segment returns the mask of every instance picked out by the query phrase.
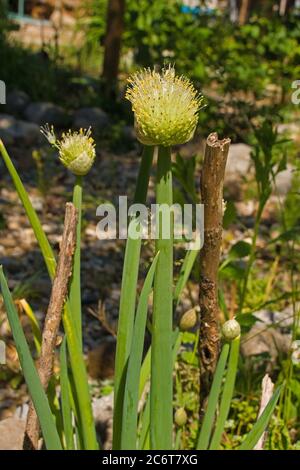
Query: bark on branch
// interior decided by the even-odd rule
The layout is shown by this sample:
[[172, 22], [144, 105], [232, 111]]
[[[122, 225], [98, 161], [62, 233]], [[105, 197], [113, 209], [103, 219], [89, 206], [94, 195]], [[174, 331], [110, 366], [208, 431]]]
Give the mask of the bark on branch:
[[[44, 326], [42, 337], [41, 353], [37, 365], [38, 372], [43, 388], [47, 390], [53, 370], [53, 366], [54, 354], [59, 326], [61, 321], [62, 311], [67, 294], [68, 284], [72, 271], [72, 260], [76, 243], [76, 233], [77, 215], [75, 207], [72, 203], [67, 203], [66, 208], [63, 234], [55, 277], [53, 283], [51, 295]], [[31, 401], [29, 408], [27, 419], [23, 448], [27, 450], [37, 450], [40, 432], [39, 420]]]
[[211, 381], [216, 365], [219, 353], [219, 327], [218, 288], [217, 282], [222, 234], [223, 206], [223, 186], [227, 159], [230, 143], [230, 139], [219, 140], [217, 133], [211, 133], [207, 139], [204, 159], [201, 176], [201, 201], [204, 206], [204, 244], [200, 252], [200, 282], [199, 286], [200, 324], [199, 352], [200, 358], [201, 390], [201, 404], [208, 393]]

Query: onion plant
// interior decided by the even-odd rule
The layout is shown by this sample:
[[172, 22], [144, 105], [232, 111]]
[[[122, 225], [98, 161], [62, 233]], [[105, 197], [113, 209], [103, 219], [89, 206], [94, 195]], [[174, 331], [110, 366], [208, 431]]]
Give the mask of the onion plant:
[[[137, 288], [142, 245], [142, 225], [138, 215], [129, 217], [128, 236], [125, 252], [120, 300], [115, 367], [113, 445], [115, 450], [134, 449], [170, 450], [180, 448], [181, 430], [188, 418], [184, 407], [173, 410], [173, 372], [184, 331], [196, 326], [197, 308], [187, 312], [177, 328], [173, 326], [174, 311], [197, 258], [198, 250], [187, 251], [176, 286], [173, 277], [174, 224], [171, 147], [191, 140], [195, 131], [202, 99], [187, 78], [176, 76], [174, 67], [166, 67], [160, 73], [149, 69], [135, 74], [130, 80], [126, 96], [133, 108], [137, 138], [144, 146], [134, 197], [134, 203], [146, 203], [150, 176], [155, 155], [157, 159], [155, 178], [156, 205], [155, 250], [154, 257], [145, 279], [139, 297]], [[51, 410], [54, 388], [44, 391], [40, 381], [10, 293], [4, 273], [0, 268], [0, 283], [9, 322], [12, 330], [25, 380], [39, 419], [45, 445], [49, 449], [83, 449], [94, 450], [99, 448], [92, 412], [88, 380], [82, 350], [82, 334], [80, 260], [82, 191], [83, 178], [89, 171], [95, 159], [95, 145], [90, 131], [69, 132], [58, 139], [51, 127], [41, 130], [51, 145], [57, 150], [61, 161], [76, 177], [72, 199], [78, 211], [77, 242], [73, 265], [73, 273], [63, 313], [64, 338], [60, 348], [60, 405], [55, 416]], [[223, 330], [224, 344], [214, 376], [204, 420], [201, 424], [197, 445], [197, 449], [219, 449], [230, 408], [238, 366], [240, 335], [240, 325], [233, 319], [225, 323]], [[24, 186], [1, 140], [0, 152], [11, 176], [34, 232], [50, 276], [53, 281], [56, 269], [56, 258]], [[274, 410], [280, 393], [278, 388], [262, 414], [239, 449], [252, 449], [264, 431]], [[26, 304], [34, 335], [37, 352], [41, 343], [41, 332], [31, 307]], [[147, 326], [151, 336], [151, 344], [142, 361]], [[149, 298], [153, 291], [153, 313], [147, 323]], [[139, 411], [139, 400], [144, 396], [144, 406]], [[150, 382], [150, 391], [145, 385]]]

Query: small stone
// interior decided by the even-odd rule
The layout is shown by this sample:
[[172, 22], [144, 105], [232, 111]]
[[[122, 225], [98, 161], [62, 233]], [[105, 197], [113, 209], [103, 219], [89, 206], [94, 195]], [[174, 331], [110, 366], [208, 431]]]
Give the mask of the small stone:
[[243, 338], [241, 345], [241, 350], [243, 355], [247, 357], [254, 355], [258, 355], [268, 353], [273, 363], [275, 363], [280, 353], [286, 354], [289, 350], [291, 341], [290, 335], [284, 335], [274, 328], [266, 327], [266, 324], [255, 324], [247, 334]]
[[48, 102], [38, 102], [32, 103], [25, 109], [24, 115], [29, 121], [39, 125], [39, 126], [44, 125], [48, 123], [56, 127], [67, 127], [69, 123], [69, 119], [68, 115], [65, 110], [61, 107], [52, 103]]
[[277, 193], [278, 194], [283, 196], [287, 195], [287, 194], [291, 188], [292, 184], [293, 175], [294, 167], [291, 165], [287, 165], [287, 168], [281, 172], [276, 175], [275, 180], [275, 186]]
[[28, 95], [24, 92], [20, 90], [13, 90], [7, 94], [6, 107], [7, 110], [14, 115], [18, 115], [17, 116], [21, 115], [30, 102], [30, 99]]
[[36, 196], [31, 196], [30, 199], [33, 207], [37, 212], [41, 212], [43, 210], [44, 200], [42, 197]]
[[74, 115], [73, 124], [74, 127], [80, 129], [80, 128], [87, 129], [91, 126], [93, 131], [100, 131], [105, 128], [109, 126], [110, 122], [110, 119], [107, 113], [100, 108], [94, 107], [85, 107], [87, 108], [82, 108], [76, 111]]
[[11, 417], [0, 421], [0, 450], [22, 450], [23, 442], [24, 435], [26, 422], [22, 420], [15, 417]]
[[226, 166], [225, 181], [230, 181], [238, 177], [247, 175], [251, 164], [251, 159], [250, 155], [252, 150], [251, 146], [241, 143], [236, 144], [232, 144], [230, 145], [228, 157]]
[[40, 137], [40, 132], [39, 127], [35, 124], [20, 120], [17, 120], [11, 116], [2, 114], [0, 116], [0, 137], [3, 141], [5, 145], [10, 145], [14, 144], [23, 145], [32, 145], [39, 141]]
[[135, 141], [136, 139], [136, 133], [134, 127], [130, 126], [124, 126], [122, 129], [122, 135], [126, 141]]

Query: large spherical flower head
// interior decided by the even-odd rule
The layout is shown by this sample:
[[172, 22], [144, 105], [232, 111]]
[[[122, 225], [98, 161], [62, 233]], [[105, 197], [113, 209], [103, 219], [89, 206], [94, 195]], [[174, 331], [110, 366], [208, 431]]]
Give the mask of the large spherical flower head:
[[91, 136], [91, 129], [85, 130], [82, 129], [78, 132], [69, 131], [63, 134], [61, 140], [57, 140], [52, 126], [51, 129], [47, 126], [41, 130], [51, 145], [59, 150], [59, 157], [64, 166], [65, 166], [77, 176], [83, 176], [87, 174], [92, 167], [96, 154], [94, 140]]
[[146, 69], [133, 75], [129, 80], [129, 85], [127, 90], [126, 97], [131, 103], [135, 116], [135, 126], [138, 140], [145, 145], [158, 145], [167, 147], [173, 145], [182, 144], [188, 141], [193, 137], [198, 121], [198, 112], [201, 106], [203, 98], [195, 89], [191, 83], [187, 78], [180, 76], [176, 76], [174, 68], [170, 66], [165, 68], [159, 73], [153, 70]]

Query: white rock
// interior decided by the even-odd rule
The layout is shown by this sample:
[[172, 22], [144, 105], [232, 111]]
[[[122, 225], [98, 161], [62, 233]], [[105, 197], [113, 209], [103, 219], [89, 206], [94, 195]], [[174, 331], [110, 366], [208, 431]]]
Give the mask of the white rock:
[[241, 143], [235, 144], [230, 145], [230, 147], [227, 161], [225, 177], [225, 181], [230, 181], [238, 177], [247, 175], [251, 164], [251, 159], [250, 155], [252, 148], [248, 145]]
[[20, 120], [17, 120], [10, 115], [0, 114], [0, 137], [3, 141], [5, 145], [10, 145], [15, 144], [22, 145], [32, 145], [36, 143], [40, 140], [40, 131], [39, 127], [35, 124]]
[[0, 450], [22, 450], [23, 442], [24, 435], [26, 422], [16, 417], [11, 417], [4, 420], [0, 421]]

